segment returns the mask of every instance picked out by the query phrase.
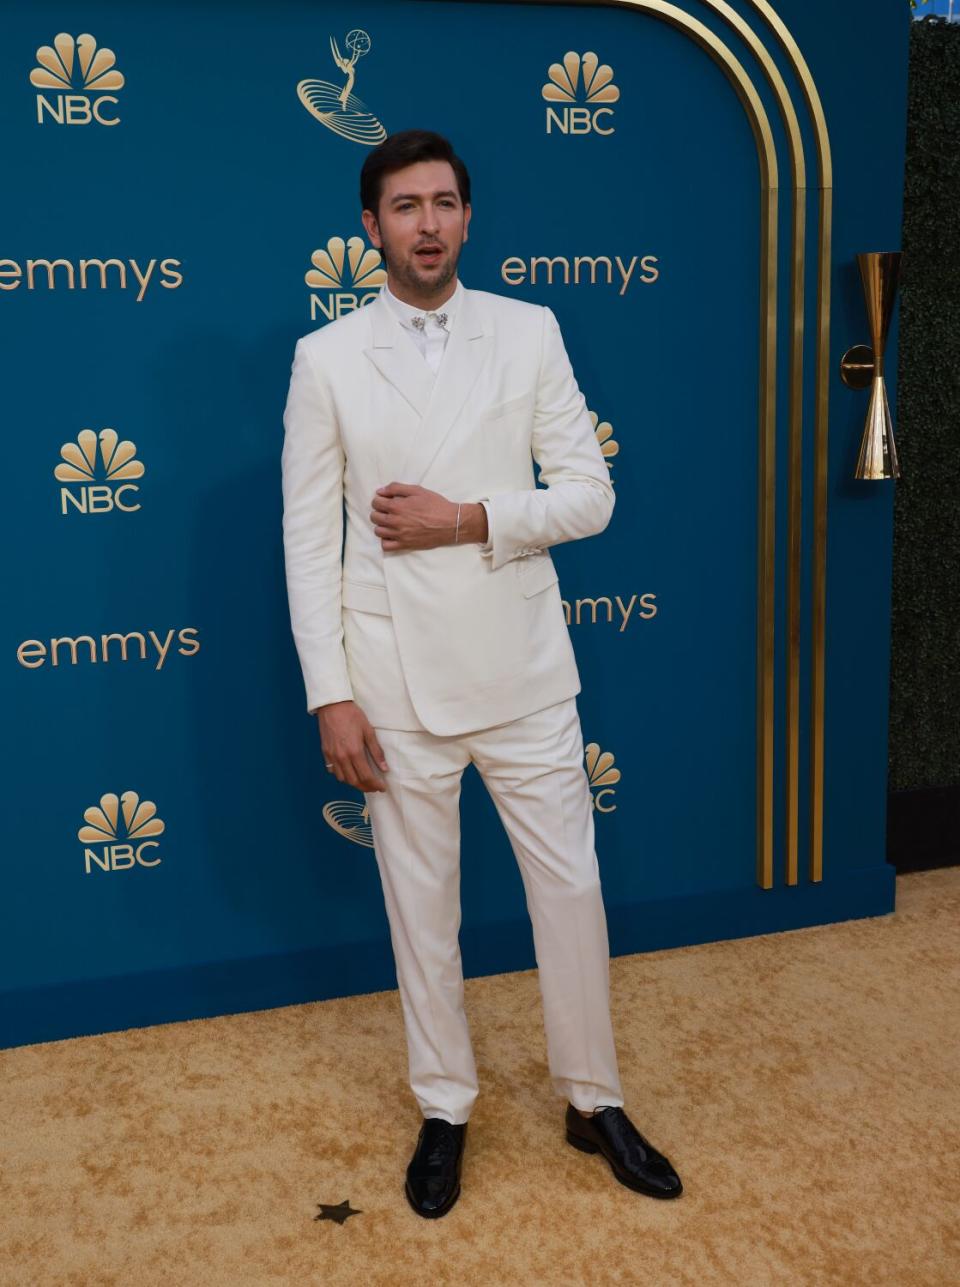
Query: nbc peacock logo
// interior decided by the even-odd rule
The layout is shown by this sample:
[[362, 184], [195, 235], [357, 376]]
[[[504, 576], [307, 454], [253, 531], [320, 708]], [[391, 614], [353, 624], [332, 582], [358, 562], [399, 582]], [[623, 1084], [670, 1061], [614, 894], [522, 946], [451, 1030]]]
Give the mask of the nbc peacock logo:
[[61, 448], [61, 462], [54, 468], [54, 476], [62, 485], [60, 489], [61, 513], [101, 514], [117, 510], [128, 513], [141, 509], [138, 498], [139, 488], [132, 480], [143, 478], [145, 467], [136, 457], [136, 445], [128, 440], [121, 440], [113, 428], [103, 428], [98, 434], [92, 429], [82, 429], [75, 442], [67, 442]]
[[620, 781], [620, 770], [615, 767], [615, 758], [612, 752], [601, 750], [599, 744], [592, 742], [585, 747], [586, 769], [590, 788], [593, 794], [593, 807], [596, 812], [609, 813], [616, 809], [613, 786]]
[[334, 236], [327, 241], [325, 248], [314, 250], [311, 256], [312, 268], [306, 272], [304, 279], [310, 290], [310, 318], [315, 321], [320, 317], [330, 321], [373, 302], [386, 280], [386, 273], [379, 250], [367, 246], [360, 236], [352, 236], [346, 242], [342, 237]]
[[593, 411], [588, 411], [593, 427], [595, 436], [609, 471], [613, 468], [613, 459], [619, 452], [619, 445], [613, 436], [613, 426], [607, 421], [600, 421], [598, 414]]
[[374, 844], [368, 808], [365, 802], [346, 800], [333, 800], [326, 803], [321, 810], [325, 820], [337, 834], [355, 843], [372, 848]]
[[129, 870], [138, 866], [149, 868], [159, 865], [162, 860], [156, 851], [159, 847], [157, 837], [165, 832], [165, 823], [158, 817], [156, 804], [148, 800], [142, 800], [135, 791], [126, 791], [120, 797], [110, 792], [101, 796], [99, 803], [86, 809], [83, 815], [86, 824], [77, 831], [78, 840], [84, 845], [85, 872], [90, 875], [94, 868], [104, 872]]
[[358, 61], [370, 52], [372, 45], [370, 35], [359, 27], [347, 33], [343, 41], [350, 57], [342, 54], [334, 37], [330, 35], [330, 49], [332, 60], [345, 79], [341, 86], [317, 79], [303, 79], [297, 85], [297, 96], [308, 112], [333, 132], [353, 142], [367, 146], [375, 146], [386, 138], [386, 129], [353, 92]]
[[541, 95], [548, 104], [546, 111], [546, 132], [578, 135], [593, 133], [607, 136], [614, 132], [612, 107], [607, 105], [619, 101], [621, 91], [613, 82], [614, 73], [609, 65], [600, 63], [597, 55], [590, 51], [582, 55], [568, 50], [561, 63], [552, 63], [548, 69], [548, 81], [542, 86]]
[[115, 109], [119, 101], [113, 92], [123, 87], [126, 79], [116, 67], [116, 55], [111, 49], [97, 46], [95, 38], [88, 33], [75, 37], [62, 31], [55, 38], [53, 46], [41, 46], [36, 53], [37, 65], [30, 73], [30, 83], [41, 92], [37, 94], [37, 123], [42, 124], [47, 120], [60, 125], [87, 125], [93, 123], [108, 126], [120, 124]]

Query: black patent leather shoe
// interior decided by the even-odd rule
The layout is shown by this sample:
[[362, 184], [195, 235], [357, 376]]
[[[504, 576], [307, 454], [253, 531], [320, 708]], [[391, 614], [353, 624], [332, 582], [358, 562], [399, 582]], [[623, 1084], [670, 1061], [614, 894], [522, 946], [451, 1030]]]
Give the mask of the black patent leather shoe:
[[432, 1117], [424, 1119], [419, 1133], [416, 1148], [407, 1169], [405, 1191], [409, 1203], [419, 1215], [429, 1218], [441, 1217], [453, 1206], [460, 1194], [460, 1181], [467, 1123], [451, 1124], [444, 1119]]
[[590, 1117], [585, 1117], [571, 1104], [567, 1105], [565, 1121], [567, 1142], [586, 1153], [600, 1152], [609, 1163], [616, 1179], [627, 1187], [656, 1198], [676, 1198], [684, 1191], [681, 1180], [669, 1161], [636, 1128], [620, 1106], [601, 1107]]

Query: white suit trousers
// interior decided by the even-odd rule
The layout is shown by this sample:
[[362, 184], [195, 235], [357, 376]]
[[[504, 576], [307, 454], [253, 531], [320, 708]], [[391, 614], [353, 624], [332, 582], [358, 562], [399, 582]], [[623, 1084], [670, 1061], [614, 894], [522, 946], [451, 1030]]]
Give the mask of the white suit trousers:
[[575, 696], [513, 721], [459, 736], [439, 736], [424, 730], [375, 728], [388, 765], [386, 791], [365, 793], [390, 930], [408, 1049], [410, 1085], [423, 1114], [459, 1123], [467, 1122], [479, 1088], [465, 1010], [460, 946], [460, 789], [463, 770], [473, 761], [494, 802], [519, 865], [532, 927], [544, 1017], [550, 1078], [556, 1093], [587, 1112], [601, 1104], [624, 1105], [609, 1008], [609, 944], [594, 841], [593, 808]]

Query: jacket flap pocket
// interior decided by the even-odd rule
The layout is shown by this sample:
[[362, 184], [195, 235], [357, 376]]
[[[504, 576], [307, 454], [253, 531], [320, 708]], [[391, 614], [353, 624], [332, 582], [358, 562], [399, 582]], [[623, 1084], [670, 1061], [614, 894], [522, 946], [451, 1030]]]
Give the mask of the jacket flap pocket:
[[530, 597], [540, 592], [558, 581], [558, 574], [549, 554], [545, 553], [541, 555], [528, 556], [518, 559], [522, 591], [525, 597]]
[[386, 587], [354, 581], [342, 578], [342, 606], [359, 610], [388, 616], [392, 616]]

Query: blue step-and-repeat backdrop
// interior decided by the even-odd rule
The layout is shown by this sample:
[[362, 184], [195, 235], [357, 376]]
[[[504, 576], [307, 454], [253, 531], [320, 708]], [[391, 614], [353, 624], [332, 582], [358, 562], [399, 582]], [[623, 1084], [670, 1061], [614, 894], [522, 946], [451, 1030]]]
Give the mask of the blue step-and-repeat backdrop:
[[[884, 834], [893, 483], [853, 480], [868, 398], [839, 381], [839, 356], [869, 339], [856, 252], [899, 249], [909, 16], [907, 0], [810, 0], [552, 5], [405, 0], [388, 3], [39, 3], [8, 7], [0, 56], [5, 187], [0, 263], [4, 406], [12, 457], [5, 516], [6, 845], [0, 941], [0, 1046], [395, 987], [386, 918], [363, 798], [326, 773], [289, 628], [281, 533], [281, 421], [295, 339], [374, 299], [384, 274], [361, 225], [357, 176], [369, 147], [394, 130], [420, 126], [447, 134], [472, 171], [474, 215], [459, 271], [465, 285], [549, 305], [557, 316], [619, 500], [603, 534], [552, 550], [583, 683], [579, 704], [595, 806], [597, 845], [614, 955], [889, 912], [895, 899]], [[521, 880], [493, 806], [471, 768], [462, 793], [463, 962], [469, 975], [534, 966]], [[895, 323], [886, 362], [895, 417]]]

